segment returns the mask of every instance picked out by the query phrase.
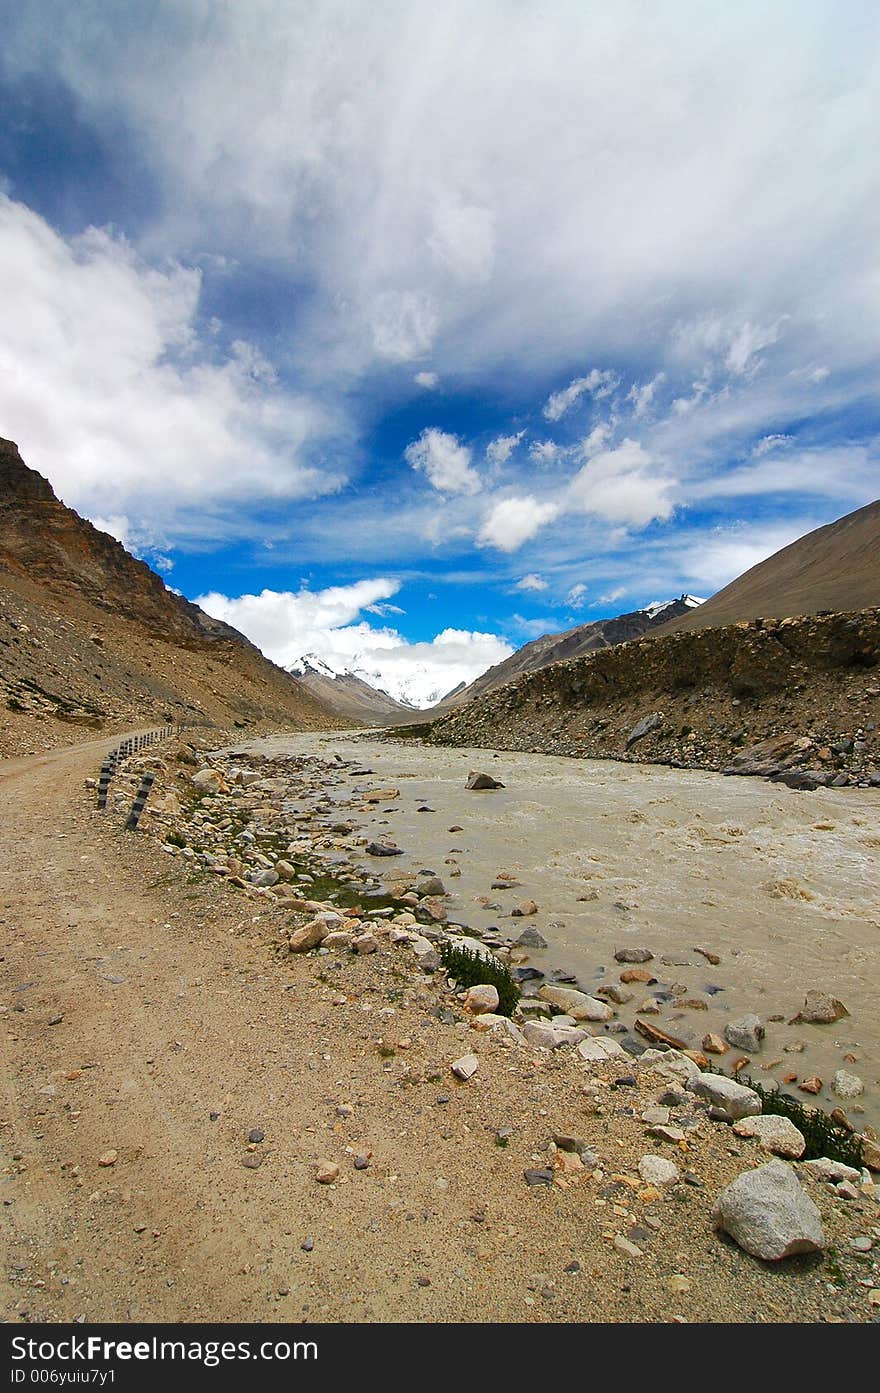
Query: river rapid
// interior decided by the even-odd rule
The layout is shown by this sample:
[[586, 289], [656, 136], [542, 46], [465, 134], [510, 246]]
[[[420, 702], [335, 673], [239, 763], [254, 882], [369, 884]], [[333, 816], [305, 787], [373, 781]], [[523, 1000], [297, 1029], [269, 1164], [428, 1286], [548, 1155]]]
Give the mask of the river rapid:
[[[880, 1125], [880, 969], [880, 790], [845, 788], [802, 793], [752, 778], [727, 778], [710, 772], [516, 753], [420, 746], [362, 735], [312, 733], [271, 737], [234, 746], [268, 754], [297, 754], [327, 758], [329, 797], [350, 822], [353, 792], [374, 786], [398, 788], [401, 796], [365, 810], [358, 802], [358, 836], [395, 842], [404, 854], [379, 860], [352, 846], [351, 859], [383, 876], [393, 871], [433, 870], [444, 880], [449, 921], [483, 929], [495, 927], [510, 941], [529, 925], [538, 929], [550, 946], [530, 952], [529, 963], [550, 975], [556, 969], [574, 976], [586, 992], [620, 981], [614, 951], [634, 946], [651, 950], [655, 985], [632, 984], [633, 1000], [616, 1006], [619, 1020], [631, 1028], [644, 998], [660, 996], [661, 1013], [642, 1018], [698, 1049], [707, 1031], [723, 1033], [725, 1023], [755, 1012], [766, 1027], [766, 1039], [745, 1070], [768, 1085], [794, 1074], [786, 1089], [810, 1104], [798, 1083], [817, 1075], [825, 1085], [815, 1101], [828, 1110], [842, 1106], [855, 1125]], [[789, 1023], [814, 988], [841, 1000], [850, 1014], [832, 1025]], [[852, 1100], [839, 1097], [831, 1086], [837, 1069], [862, 1078], [866, 1092]], [[466, 791], [469, 770], [486, 771], [506, 786], [492, 791]], [[513, 918], [510, 911], [527, 899], [538, 903], [537, 915]], [[516, 877], [516, 889], [492, 890], [499, 871]], [[733, 1049], [714, 1061], [727, 1072], [740, 1050]], [[720, 958], [716, 966], [695, 950], [699, 947]], [[676, 1006], [678, 1000], [705, 1003], [705, 1008]]]

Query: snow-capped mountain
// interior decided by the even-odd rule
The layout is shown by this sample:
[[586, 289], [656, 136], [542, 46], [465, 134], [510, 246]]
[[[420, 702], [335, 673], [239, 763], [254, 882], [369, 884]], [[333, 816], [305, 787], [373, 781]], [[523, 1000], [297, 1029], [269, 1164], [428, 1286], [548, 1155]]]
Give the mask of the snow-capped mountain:
[[466, 687], [449, 694], [440, 704], [442, 711], [471, 701], [527, 672], [598, 649], [635, 639], [678, 616], [687, 614], [703, 602], [696, 597], [684, 594], [673, 600], [653, 602], [643, 609], [616, 617], [583, 624], [565, 632], [545, 635], [525, 645], [504, 661], [492, 667]]
[[[413, 716], [413, 706], [398, 700], [369, 680], [369, 676], [363, 672], [341, 667], [337, 668], [311, 652], [301, 656], [286, 668], [293, 675], [328, 707], [341, 717], [359, 724], [374, 725], [391, 724]], [[381, 680], [378, 672], [374, 677]]]

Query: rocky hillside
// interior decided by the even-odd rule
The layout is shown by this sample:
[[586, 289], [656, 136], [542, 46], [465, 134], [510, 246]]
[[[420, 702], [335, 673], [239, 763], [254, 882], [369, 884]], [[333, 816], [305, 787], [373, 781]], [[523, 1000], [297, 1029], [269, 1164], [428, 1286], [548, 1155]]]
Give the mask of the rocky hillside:
[[793, 770], [811, 771], [804, 783], [880, 782], [880, 608], [851, 613], [769, 620], [637, 640], [530, 673], [416, 731], [434, 743], [536, 751], [582, 757], [624, 759], [773, 775]]
[[565, 632], [544, 635], [526, 644], [505, 660], [489, 669], [469, 685], [456, 688], [431, 710], [432, 716], [478, 699], [526, 673], [538, 670], [554, 663], [634, 640], [677, 617], [688, 614], [702, 602], [688, 594], [668, 603], [610, 618], [579, 625]]
[[352, 725], [381, 726], [412, 720], [415, 709], [396, 700], [386, 692], [376, 689], [350, 670], [339, 674], [314, 655], [309, 654], [288, 668], [311, 693], [329, 710], [333, 712], [342, 720]]
[[880, 606], [880, 499], [802, 537], [744, 573], [698, 608], [665, 623], [659, 632], [689, 632], [764, 617], [780, 618], [829, 612], [845, 612]]
[[131, 557], [120, 544], [58, 501], [48, 481], [24, 464], [14, 443], [2, 440], [0, 450], [0, 756], [29, 752], [82, 738], [82, 727], [112, 731], [137, 723], [176, 722], [261, 729], [279, 725], [310, 729], [341, 724], [300, 682], [267, 660], [245, 637], [170, 591], [146, 564]]

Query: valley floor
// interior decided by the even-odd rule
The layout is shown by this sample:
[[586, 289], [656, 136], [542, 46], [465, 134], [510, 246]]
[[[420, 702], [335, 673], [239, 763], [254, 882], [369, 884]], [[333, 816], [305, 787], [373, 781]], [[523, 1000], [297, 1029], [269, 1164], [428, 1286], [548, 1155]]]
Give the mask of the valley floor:
[[[662, 1087], [644, 1071], [634, 1085], [613, 1086], [620, 1067], [589, 1075], [569, 1057], [522, 1052], [434, 1015], [443, 990], [414, 975], [388, 945], [370, 956], [277, 957], [279, 910], [214, 878], [196, 879], [148, 837], [123, 833], [118, 816], [98, 814], [84, 785], [108, 747], [107, 739], [0, 766], [0, 912], [3, 960], [0, 1218], [4, 1248], [0, 1311], [5, 1321], [527, 1322], [871, 1321], [879, 1298], [876, 1253], [852, 1247], [854, 1236], [880, 1236], [877, 1203], [868, 1197], [846, 1202], [826, 1186], [808, 1183], [829, 1236], [826, 1254], [764, 1265], [715, 1233], [709, 1214], [719, 1189], [758, 1159], [754, 1145], [717, 1126], [701, 1128], [678, 1161], [695, 1179], [651, 1199], [632, 1178], [650, 1143], [638, 1118]], [[602, 1162], [596, 1174], [529, 1189], [522, 1172], [546, 1162], [548, 1137], [562, 1132], [585, 1138]], [[473, 1047], [481, 1068], [468, 1084], [455, 1083], [448, 1065]], [[325, 1159], [341, 1167], [335, 1185], [316, 1183], [316, 1166]], [[636, 1234], [638, 1258], [613, 1243]]]

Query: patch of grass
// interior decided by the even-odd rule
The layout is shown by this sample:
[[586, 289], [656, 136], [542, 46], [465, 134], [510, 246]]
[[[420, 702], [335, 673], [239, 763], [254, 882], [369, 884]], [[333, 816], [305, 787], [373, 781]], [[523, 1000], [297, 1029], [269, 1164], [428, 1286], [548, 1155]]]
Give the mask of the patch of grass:
[[486, 958], [474, 951], [447, 941], [438, 943], [438, 952], [445, 970], [456, 982], [460, 989], [478, 985], [492, 985], [496, 987], [499, 997], [498, 1014], [511, 1016], [520, 998], [520, 989], [507, 966], [496, 958]]
[[764, 1113], [788, 1117], [805, 1138], [806, 1146], [802, 1159], [807, 1160], [825, 1157], [861, 1169], [863, 1148], [860, 1140], [844, 1128], [836, 1124], [821, 1109], [808, 1107], [799, 1100], [784, 1093], [779, 1088], [769, 1089], [747, 1076], [738, 1076], [738, 1081], [745, 1084], [759, 1095]]

